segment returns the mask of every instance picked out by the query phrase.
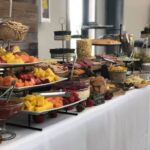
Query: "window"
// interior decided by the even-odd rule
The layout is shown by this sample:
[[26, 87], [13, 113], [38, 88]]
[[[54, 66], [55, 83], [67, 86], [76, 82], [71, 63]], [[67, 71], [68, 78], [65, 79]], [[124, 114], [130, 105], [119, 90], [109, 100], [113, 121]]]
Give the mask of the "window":
[[[69, 4], [68, 2], [69, 8], [69, 22], [70, 20], [69, 24], [72, 36], [73, 35], [81, 35], [82, 20], [83, 16], [83, 0], [69, 0]], [[72, 48], [76, 48], [76, 40], [78, 39], [72, 39], [71, 42], [71, 46]]]
[[[84, 1], [82, 0], [68, 0], [68, 5], [69, 9], [68, 14], [69, 12], [69, 23], [70, 29], [72, 33], [72, 35], [81, 35], [81, 31], [83, 16], [83, 11]], [[86, 1], [86, 3], [89, 3], [89, 19], [88, 17], [89, 22], [95, 22], [95, 0], [88, 0], [90, 1]], [[95, 30], [89, 30], [89, 37], [91, 38], [95, 38]], [[72, 39], [70, 45], [71, 43], [71, 48], [76, 48], [76, 40], [79, 40], [77, 39]], [[94, 55], [94, 46], [93, 49], [92, 55]]]

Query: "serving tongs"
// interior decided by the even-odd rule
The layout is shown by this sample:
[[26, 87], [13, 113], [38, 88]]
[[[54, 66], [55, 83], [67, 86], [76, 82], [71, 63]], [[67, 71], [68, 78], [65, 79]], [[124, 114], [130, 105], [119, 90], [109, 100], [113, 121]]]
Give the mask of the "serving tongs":
[[59, 96], [66, 97], [70, 97], [71, 93], [69, 92], [45, 92], [43, 93], [37, 93], [37, 95], [44, 96], [44, 97], [48, 97], [51, 96], [49, 97]]
[[[1, 96], [0, 94], [0, 98], [4, 98], [6, 95], [6, 101], [9, 101], [14, 89], [16, 84], [16, 80], [13, 80], [11, 84], [10, 88], [8, 88]], [[7, 96], [7, 94], [8, 94], [8, 95]]]
[[73, 78], [74, 71], [75, 67], [75, 65], [77, 58], [75, 55], [73, 58], [73, 64], [70, 76], [70, 80], [74, 79]]

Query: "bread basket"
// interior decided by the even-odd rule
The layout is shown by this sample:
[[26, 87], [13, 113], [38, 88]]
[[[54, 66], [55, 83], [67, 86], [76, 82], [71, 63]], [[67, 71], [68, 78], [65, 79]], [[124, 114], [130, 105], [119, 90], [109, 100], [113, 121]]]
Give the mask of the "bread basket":
[[9, 21], [4, 21], [0, 23], [0, 40], [10, 40], [19, 41], [24, 39], [27, 32], [28, 32], [29, 28], [29, 27], [24, 25], [21, 23], [13, 21], [7, 20]]

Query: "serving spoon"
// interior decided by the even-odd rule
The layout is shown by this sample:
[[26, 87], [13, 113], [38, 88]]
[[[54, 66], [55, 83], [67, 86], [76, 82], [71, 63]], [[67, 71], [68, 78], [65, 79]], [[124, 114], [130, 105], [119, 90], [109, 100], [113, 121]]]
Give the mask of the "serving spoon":
[[5, 91], [1, 96], [0, 94], [0, 98], [4, 97], [9, 91], [8, 97], [6, 99], [7, 103], [8, 102], [11, 96], [16, 84], [16, 80], [13, 80], [11, 84], [11, 87]]

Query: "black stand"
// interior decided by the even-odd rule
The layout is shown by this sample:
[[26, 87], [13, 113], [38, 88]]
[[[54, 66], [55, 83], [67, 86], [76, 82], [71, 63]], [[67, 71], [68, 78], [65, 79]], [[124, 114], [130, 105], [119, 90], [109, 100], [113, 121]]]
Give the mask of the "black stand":
[[[9, 122], [5, 124], [13, 126], [17, 127], [19, 127], [23, 128], [30, 129], [38, 131], [42, 131], [44, 129], [40, 128], [34, 127], [32, 125], [31, 119], [32, 121], [32, 116], [33, 116], [35, 115], [28, 114], [27, 119], [27, 125], [23, 125], [18, 123], [13, 123]], [[71, 112], [66, 109], [64, 110], [58, 110], [57, 113], [69, 115], [76, 116], [79, 114], [76, 112]]]
[[28, 115], [28, 121], [27, 125], [23, 125], [15, 123], [6, 123], [7, 125], [16, 126], [14, 127], [19, 127], [23, 128], [30, 129], [38, 131], [42, 131], [42, 128], [38, 128], [34, 127], [31, 126], [31, 120], [33, 115], [29, 114]]

